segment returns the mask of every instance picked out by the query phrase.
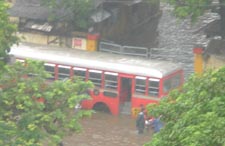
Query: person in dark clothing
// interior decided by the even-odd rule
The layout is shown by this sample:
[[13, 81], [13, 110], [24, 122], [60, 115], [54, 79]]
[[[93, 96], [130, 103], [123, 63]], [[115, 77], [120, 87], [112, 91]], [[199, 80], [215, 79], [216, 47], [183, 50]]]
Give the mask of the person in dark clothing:
[[62, 142], [58, 143], [58, 146], [64, 146], [63, 142], [61, 141]]
[[138, 115], [136, 121], [136, 126], [138, 130], [138, 134], [143, 134], [144, 133], [145, 123], [144, 109], [142, 108], [140, 113]]

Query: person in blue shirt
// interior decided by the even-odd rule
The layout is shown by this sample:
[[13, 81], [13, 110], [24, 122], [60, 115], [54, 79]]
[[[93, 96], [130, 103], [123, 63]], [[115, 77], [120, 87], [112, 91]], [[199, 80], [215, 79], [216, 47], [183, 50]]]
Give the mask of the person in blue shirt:
[[156, 133], [160, 131], [160, 130], [163, 126], [163, 124], [160, 119], [161, 118], [161, 114], [159, 117], [154, 119], [152, 123], [154, 128], [154, 132]]

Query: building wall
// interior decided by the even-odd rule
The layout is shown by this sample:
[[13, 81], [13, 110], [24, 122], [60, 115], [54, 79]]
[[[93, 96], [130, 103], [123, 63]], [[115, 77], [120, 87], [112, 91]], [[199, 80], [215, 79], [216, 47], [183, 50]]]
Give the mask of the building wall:
[[208, 58], [204, 60], [204, 68], [207, 69], [215, 69], [221, 67], [225, 65], [225, 55], [220, 55], [222, 56], [216, 55], [211, 54]]
[[13, 16], [9, 17], [10, 22], [15, 24], [19, 24], [19, 18], [17, 17], [11, 17]]
[[200, 48], [197, 47], [193, 49], [194, 57], [194, 69], [195, 73], [200, 75], [205, 71], [209, 69], [215, 69], [219, 68], [223, 66], [225, 66], [225, 54], [221, 52], [220, 53], [220, 54], [211, 53], [207, 52], [203, 52], [203, 50], [200, 46]]
[[22, 42], [25, 42], [39, 44], [43, 45], [60, 46], [64, 46], [71, 47], [72, 45], [72, 38], [61, 37], [59, 36], [48, 35], [40, 33], [21, 32], [19, 32], [18, 35], [21, 39]]
[[90, 34], [89, 35], [85, 33], [79, 32], [74, 32], [72, 37], [64, 37], [51, 35], [47, 35], [43, 33], [39, 33], [23, 32], [19, 32], [18, 35], [21, 39], [21, 42], [31, 43], [45, 45], [57, 46], [73, 48], [73, 49], [77, 49], [91, 51], [96, 51], [98, 46], [98, 35]]
[[24, 32], [19, 32], [18, 34], [21, 39], [22, 37], [22, 40], [20, 41], [24, 42], [35, 43], [44, 45], [47, 44], [47, 40], [48, 40], [47, 36], [46, 36], [39, 34], [35, 34]]

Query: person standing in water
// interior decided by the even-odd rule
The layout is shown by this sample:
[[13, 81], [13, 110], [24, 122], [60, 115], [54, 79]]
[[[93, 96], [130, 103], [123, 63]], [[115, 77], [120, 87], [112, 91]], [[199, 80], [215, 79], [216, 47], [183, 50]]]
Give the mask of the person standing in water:
[[136, 121], [136, 127], [138, 131], [138, 134], [143, 134], [144, 133], [145, 123], [144, 108], [141, 108], [141, 110], [138, 115]]

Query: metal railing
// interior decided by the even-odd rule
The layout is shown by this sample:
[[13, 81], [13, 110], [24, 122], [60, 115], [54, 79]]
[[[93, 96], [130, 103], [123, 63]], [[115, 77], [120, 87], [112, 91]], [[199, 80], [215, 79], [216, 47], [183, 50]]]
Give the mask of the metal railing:
[[133, 56], [142, 57], [149, 59], [158, 60], [170, 61], [175, 62], [179, 64], [184, 67], [185, 75], [187, 77], [191, 74], [193, 73], [193, 58], [192, 60], [193, 55], [191, 51], [187, 52], [188, 51], [177, 48], [173, 49], [167, 48], [150, 48], [131, 46], [124, 46], [117, 44], [109, 42], [100, 42], [99, 47], [99, 51], [110, 53]]
[[144, 47], [128, 46], [123, 46], [118, 44], [106, 42], [100, 42], [99, 47], [99, 51], [111, 53], [123, 55], [136, 56], [142, 57], [149, 58], [149, 49]]
[[117, 54], [121, 54], [122, 52], [122, 46], [117, 44], [105, 42], [100, 42], [99, 47], [99, 51], [113, 53]]

